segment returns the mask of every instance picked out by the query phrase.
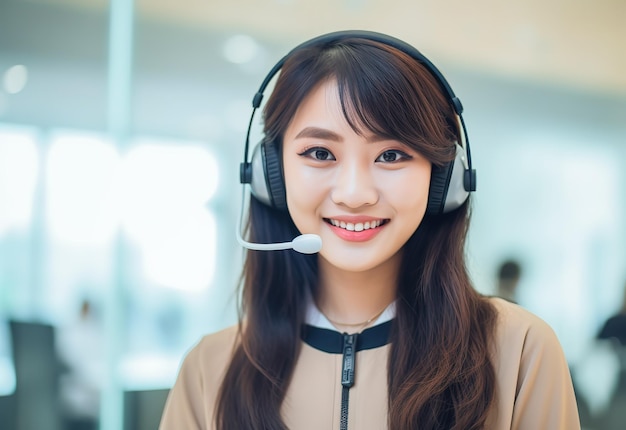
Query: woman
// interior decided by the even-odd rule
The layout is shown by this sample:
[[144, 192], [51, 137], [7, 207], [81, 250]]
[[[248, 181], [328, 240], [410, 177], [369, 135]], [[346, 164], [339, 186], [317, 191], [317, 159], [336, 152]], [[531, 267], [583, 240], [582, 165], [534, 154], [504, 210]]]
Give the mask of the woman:
[[264, 111], [264, 139], [251, 162], [242, 165], [242, 182], [252, 182], [248, 231], [251, 241], [259, 243], [290, 241], [301, 233], [319, 235], [323, 245], [319, 253], [309, 255], [288, 250], [269, 252], [248, 251], [244, 270], [240, 325], [205, 337], [186, 357], [165, 408], [160, 429], [528, 429], [579, 429], [577, 411], [567, 364], [555, 334], [543, 321], [513, 304], [479, 295], [470, 282], [463, 255], [469, 220], [469, 199], [474, 181], [459, 101], [438, 71], [417, 50], [396, 39], [372, 32], [342, 32], [325, 35], [296, 47], [268, 75], [254, 101], [255, 109], [270, 78], [281, 71]]

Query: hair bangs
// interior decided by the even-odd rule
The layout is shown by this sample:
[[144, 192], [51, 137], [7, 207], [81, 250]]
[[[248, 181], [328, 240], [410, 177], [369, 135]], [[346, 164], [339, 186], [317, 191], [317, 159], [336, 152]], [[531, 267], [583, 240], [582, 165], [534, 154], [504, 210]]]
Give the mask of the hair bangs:
[[344, 117], [356, 133], [363, 135], [367, 131], [382, 137], [397, 140], [421, 153], [435, 164], [442, 164], [449, 161], [454, 157], [453, 142], [457, 141], [458, 130], [450, 104], [442, 94], [435, 79], [414, 59], [396, 49], [373, 41], [363, 40], [347, 40], [333, 49], [332, 55], [334, 64], [333, 75], [337, 82]]

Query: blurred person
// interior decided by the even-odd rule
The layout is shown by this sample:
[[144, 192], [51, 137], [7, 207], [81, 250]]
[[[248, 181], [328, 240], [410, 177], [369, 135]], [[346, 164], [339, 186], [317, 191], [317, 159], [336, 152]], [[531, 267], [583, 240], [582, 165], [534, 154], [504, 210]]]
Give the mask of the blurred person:
[[11, 336], [8, 319], [5, 318], [0, 311], [0, 396], [10, 394], [14, 388], [14, 375], [12, 360]]
[[59, 357], [65, 368], [60, 380], [60, 398], [64, 420], [64, 429], [69, 430], [94, 430], [98, 428], [100, 404], [100, 394], [102, 385], [101, 376], [104, 372], [103, 328], [101, 322], [90, 301], [83, 300], [77, 317], [59, 327], [57, 331], [57, 348]]
[[587, 428], [602, 430], [614, 430], [623, 429], [626, 422], [626, 282], [624, 288], [624, 294], [620, 308], [605, 320], [595, 337], [596, 341], [583, 358], [576, 365], [572, 372], [576, 388], [580, 388], [580, 399], [584, 402], [579, 402], [579, 408], [582, 424], [587, 423]]
[[238, 234], [237, 240], [248, 249], [244, 266], [239, 324], [203, 338], [186, 356], [169, 395], [160, 425], [160, 430], [237, 429], [360, 429], [456, 429], [575, 430], [581, 428], [567, 362], [554, 331], [540, 318], [506, 300], [482, 296], [473, 286], [466, 269], [465, 244], [470, 217], [469, 195], [475, 184], [460, 103], [436, 68], [411, 45], [380, 33], [353, 31], [326, 34], [297, 46], [271, 70], [254, 99], [255, 110], [269, 81], [280, 72], [264, 111], [264, 136], [248, 165], [246, 143], [241, 183], [251, 183], [247, 231], [249, 243]]
[[507, 259], [498, 266], [497, 279], [497, 290], [496, 295], [512, 303], [518, 303], [519, 300], [518, 295], [518, 287], [522, 272], [521, 265], [516, 259]]
[[603, 430], [612, 430], [623, 429], [626, 422], [626, 281], [624, 284], [622, 302], [620, 309], [606, 320], [597, 335], [597, 339], [601, 342], [609, 342], [612, 350], [616, 357], [618, 364], [618, 368], [614, 386], [609, 399], [608, 405], [599, 418]]
[[622, 304], [619, 310], [608, 318], [603, 325], [597, 335], [597, 339], [611, 339], [622, 347], [626, 347], [626, 282], [625, 282], [623, 291]]

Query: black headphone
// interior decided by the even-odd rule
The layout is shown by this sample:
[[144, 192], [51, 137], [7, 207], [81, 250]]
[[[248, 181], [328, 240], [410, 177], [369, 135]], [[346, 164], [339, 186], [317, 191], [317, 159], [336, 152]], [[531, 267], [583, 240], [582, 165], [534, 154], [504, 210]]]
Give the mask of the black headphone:
[[327, 44], [349, 38], [360, 38], [379, 42], [395, 48], [408, 55], [426, 67], [440, 85], [457, 115], [462, 132], [461, 139], [465, 141], [463, 146], [456, 144], [456, 156], [454, 160], [442, 166], [433, 166], [431, 176], [426, 214], [434, 215], [453, 211], [463, 204], [471, 192], [476, 190], [476, 173], [472, 166], [468, 136], [462, 114], [463, 108], [461, 102], [439, 70], [414, 47], [396, 38], [380, 33], [368, 31], [339, 31], [316, 37], [297, 46], [286, 55], [272, 68], [263, 81], [252, 102], [253, 109], [248, 127], [244, 152], [244, 159], [240, 166], [240, 183], [250, 184], [253, 196], [270, 207], [283, 210], [287, 209], [286, 196], [279, 145], [270, 139], [264, 138], [255, 148], [250, 163], [248, 159], [250, 134], [256, 109], [260, 106], [264, 92], [270, 81], [280, 70], [288, 57], [296, 51], [313, 46]]

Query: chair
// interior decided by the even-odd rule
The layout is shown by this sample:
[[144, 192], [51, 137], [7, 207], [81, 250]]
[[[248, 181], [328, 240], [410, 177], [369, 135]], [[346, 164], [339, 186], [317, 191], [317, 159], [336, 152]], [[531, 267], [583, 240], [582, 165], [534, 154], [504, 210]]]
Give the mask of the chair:
[[59, 392], [58, 387], [60, 368], [55, 349], [55, 336], [54, 327], [48, 324], [34, 322], [14, 321], [9, 321], [13, 359], [15, 369], [16, 385], [14, 400], [14, 416], [15, 430], [61, 430], [61, 417], [59, 403]]
[[159, 426], [162, 412], [170, 389], [155, 389], [149, 390], [126, 391], [124, 394], [124, 430], [156, 430]]
[[15, 395], [14, 393], [10, 395], [4, 395], [0, 396], [0, 422], [2, 423], [3, 429], [14, 430], [16, 425], [15, 421], [16, 419], [14, 411], [15, 411]]

